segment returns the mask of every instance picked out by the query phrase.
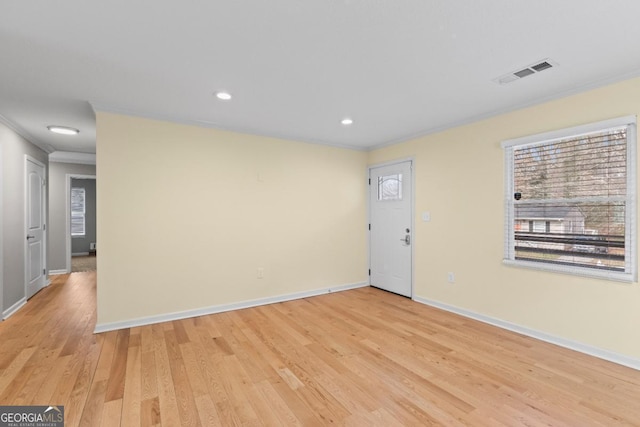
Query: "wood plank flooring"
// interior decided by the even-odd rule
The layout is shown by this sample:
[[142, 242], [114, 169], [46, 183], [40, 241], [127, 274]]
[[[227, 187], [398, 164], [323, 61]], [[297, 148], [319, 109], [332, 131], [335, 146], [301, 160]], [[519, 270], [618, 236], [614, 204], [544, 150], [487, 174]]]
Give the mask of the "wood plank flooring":
[[365, 288], [254, 308], [93, 335], [95, 320], [95, 272], [59, 276], [15, 315], [0, 325], [0, 405], [47, 404], [65, 405], [66, 426], [152, 426], [317, 425], [392, 426], [396, 425], [489, 426], [640, 426], [640, 372], [415, 303], [410, 300], [371, 288]]

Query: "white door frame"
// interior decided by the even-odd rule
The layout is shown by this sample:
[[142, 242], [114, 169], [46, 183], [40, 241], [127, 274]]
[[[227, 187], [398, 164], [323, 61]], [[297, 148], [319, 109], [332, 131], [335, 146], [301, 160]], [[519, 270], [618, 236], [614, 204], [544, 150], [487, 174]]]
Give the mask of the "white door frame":
[[[415, 284], [414, 280], [415, 276], [415, 244], [417, 240], [417, 233], [415, 227], [415, 196], [416, 192], [415, 169], [415, 157], [411, 156], [380, 163], [372, 164], [367, 167], [367, 174], [366, 179], [369, 180], [371, 175], [371, 169], [407, 162], [411, 162], [411, 178], [412, 182], [411, 197], [411, 239], [412, 239], [410, 247], [411, 255], [411, 299], [415, 301]], [[367, 221], [366, 228], [371, 222], [371, 208], [370, 185], [374, 185], [370, 181], [367, 187]], [[371, 270], [371, 236], [370, 231], [367, 233], [368, 263], [369, 273]], [[369, 274], [368, 279], [369, 286], [371, 286], [371, 276]]]
[[71, 211], [71, 179], [96, 179], [96, 175], [68, 174], [66, 174], [65, 184], [66, 188], [66, 209], [65, 207], [66, 215], [65, 214], [66, 222], [66, 272], [69, 273], [71, 272]]
[[[47, 237], [48, 235], [48, 211], [47, 206], [48, 184], [48, 175], [47, 166], [42, 162], [34, 158], [27, 154], [24, 154], [24, 212], [23, 216], [24, 222], [23, 224], [24, 230], [23, 238], [28, 235], [28, 217], [29, 213], [28, 209], [29, 203], [28, 196], [28, 167], [27, 163], [31, 162], [43, 168], [43, 179], [44, 183], [42, 193], [43, 233], [42, 241], [43, 247], [43, 265], [45, 270], [43, 288], [49, 285], [47, 263], [48, 241]], [[29, 276], [27, 271], [28, 265], [28, 242], [25, 237], [23, 249], [24, 261], [23, 270], [25, 274], [24, 283], [24, 295], [26, 300], [28, 293], [27, 286], [29, 282]]]
[[3, 291], [3, 280], [4, 274], [3, 263], [4, 259], [3, 248], [3, 228], [4, 224], [3, 219], [3, 192], [4, 172], [2, 152], [2, 145], [0, 145], [0, 319], [4, 320], [2, 313], [4, 312]]

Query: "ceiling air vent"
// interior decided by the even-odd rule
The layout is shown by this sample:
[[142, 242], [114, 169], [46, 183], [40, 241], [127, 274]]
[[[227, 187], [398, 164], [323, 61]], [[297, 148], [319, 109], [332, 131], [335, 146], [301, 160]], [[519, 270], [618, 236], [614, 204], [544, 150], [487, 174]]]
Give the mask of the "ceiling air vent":
[[523, 78], [535, 73], [536, 72], [529, 68], [525, 68], [525, 69], [513, 73], [514, 75], [520, 78]]
[[553, 65], [546, 61], [544, 61], [530, 67], [537, 72], [539, 72], [549, 68], [553, 67]]
[[544, 59], [516, 71], [506, 74], [495, 79], [493, 81], [501, 85], [513, 82], [540, 72], [558, 66], [558, 64], [548, 59]]

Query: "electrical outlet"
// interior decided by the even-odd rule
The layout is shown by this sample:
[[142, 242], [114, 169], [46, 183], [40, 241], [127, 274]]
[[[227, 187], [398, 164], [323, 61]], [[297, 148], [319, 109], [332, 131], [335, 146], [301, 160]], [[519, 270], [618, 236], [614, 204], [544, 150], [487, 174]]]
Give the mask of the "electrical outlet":
[[257, 277], [258, 279], [262, 279], [264, 276], [264, 268], [258, 268], [257, 271]]
[[447, 281], [450, 283], [454, 283], [455, 281], [455, 276], [453, 272], [448, 272], [447, 275]]

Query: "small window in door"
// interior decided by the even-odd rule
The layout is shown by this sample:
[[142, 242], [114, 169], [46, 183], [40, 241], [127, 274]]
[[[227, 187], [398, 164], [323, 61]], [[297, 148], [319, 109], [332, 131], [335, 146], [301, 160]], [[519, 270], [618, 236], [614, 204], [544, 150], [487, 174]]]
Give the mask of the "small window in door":
[[378, 177], [378, 201], [387, 201], [402, 200], [402, 173], [397, 174], [382, 176]]

